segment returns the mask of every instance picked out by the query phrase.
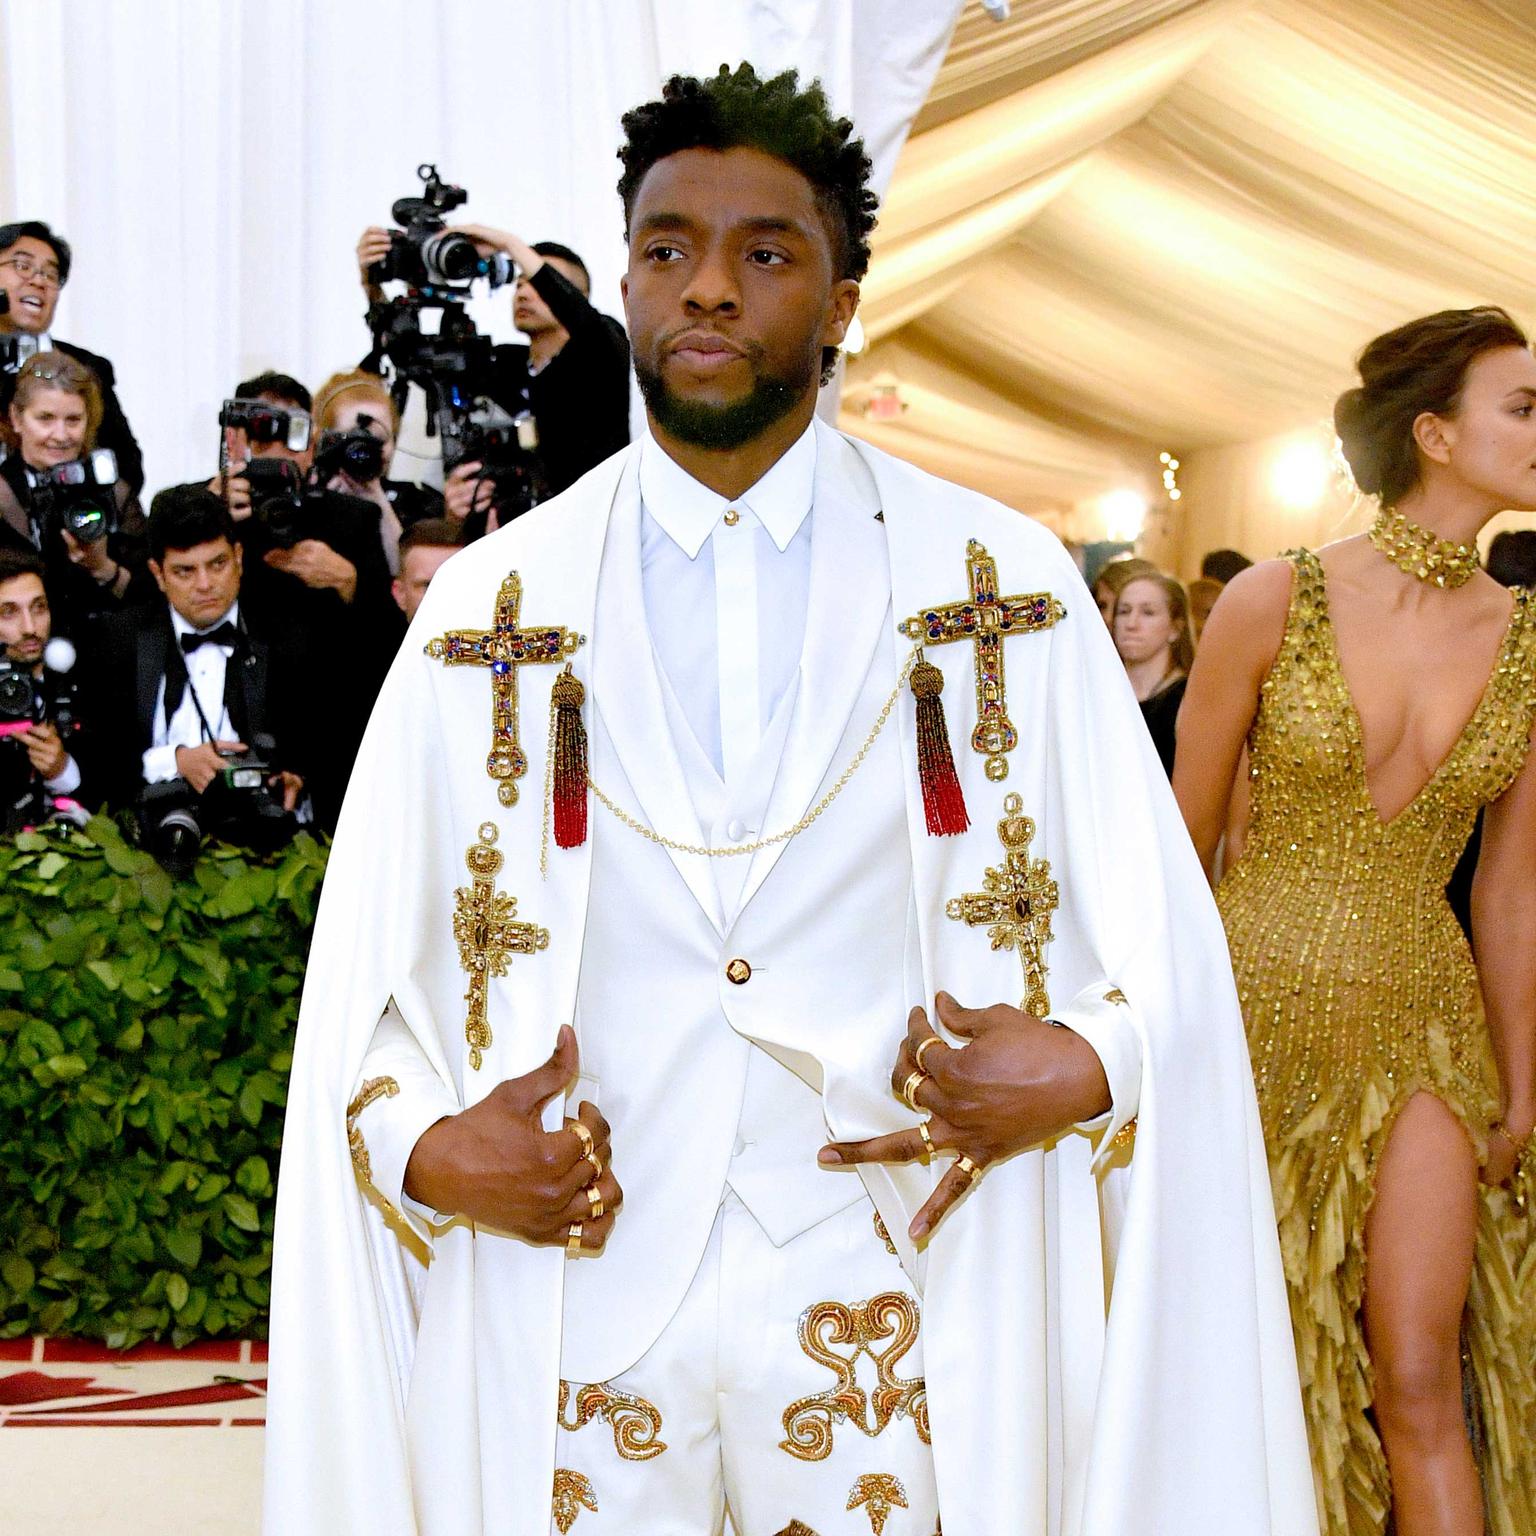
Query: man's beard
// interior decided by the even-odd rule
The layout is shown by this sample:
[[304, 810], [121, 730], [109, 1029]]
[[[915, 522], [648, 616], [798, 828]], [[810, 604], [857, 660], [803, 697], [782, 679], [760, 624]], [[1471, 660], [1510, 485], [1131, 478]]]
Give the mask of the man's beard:
[[744, 398], [728, 404], [715, 404], [683, 399], [668, 387], [660, 371], [636, 359], [636, 377], [644, 401], [658, 428], [678, 441], [707, 450], [731, 451], [753, 441], [791, 412], [814, 387], [819, 376], [820, 354], [809, 355], [803, 367], [788, 375], [775, 375], [761, 371], [758, 356], [749, 356], [754, 375], [752, 388]]

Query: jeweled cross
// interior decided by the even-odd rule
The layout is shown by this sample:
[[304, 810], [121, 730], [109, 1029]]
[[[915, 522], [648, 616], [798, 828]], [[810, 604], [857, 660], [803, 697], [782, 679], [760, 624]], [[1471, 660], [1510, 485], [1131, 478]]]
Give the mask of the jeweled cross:
[[985, 771], [989, 779], [999, 782], [1008, 776], [1007, 754], [1017, 745], [1017, 733], [1007, 714], [1003, 643], [1006, 637], [1050, 628], [1067, 614], [1063, 605], [1049, 593], [999, 597], [996, 562], [974, 538], [967, 544], [967, 569], [971, 598], [933, 607], [904, 621], [900, 628], [908, 638], [922, 645], [937, 645], [966, 640], [974, 642], [977, 718], [971, 740], [974, 750], [986, 757]]
[[1024, 973], [1025, 995], [1021, 1007], [1041, 1019], [1050, 1013], [1044, 946], [1052, 939], [1051, 916], [1059, 904], [1058, 883], [1050, 877], [1050, 863], [1044, 859], [1031, 859], [1028, 851], [1036, 830], [1035, 822], [1022, 814], [1022, 801], [1016, 793], [1004, 797], [1004, 818], [998, 822], [998, 834], [1006, 852], [1003, 866], [985, 870], [983, 891], [964, 894], [947, 902], [947, 916], [973, 927], [988, 926], [992, 949], [1015, 949]]
[[498, 799], [503, 806], [515, 805], [518, 795], [516, 780], [527, 773], [527, 761], [519, 740], [518, 703], [518, 668], [524, 665], [561, 663], [585, 642], [585, 637], [558, 626], [520, 628], [521, 579], [514, 571], [503, 581], [498, 594], [492, 630], [453, 630], [427, 643], [426, 654], [450, 666], [469, 665], [490, 667], [492, 691], [492, 744], [486, 760], [487, 773], [496, 782]]
[[468, 973], [466, 1032], [472, 1070], [480, 1070], [483, 1051], [490, 1046], [492, 1037], [487, 1016], [488, 979], [506, 975], [511, 956], [544, 950], [549, 944], [549, 931], [532, 923], [516, 920], [516, 899], [495, 889], [495, 878], [504, 863], [503, 855], [493, 847], [498, 835], [496, 826], [488, 821], [479, 828], [478, 841], [464, 855], [472, 877], [471, 885], [455, 890], [454, 937], [457, 942], [461, 967]]

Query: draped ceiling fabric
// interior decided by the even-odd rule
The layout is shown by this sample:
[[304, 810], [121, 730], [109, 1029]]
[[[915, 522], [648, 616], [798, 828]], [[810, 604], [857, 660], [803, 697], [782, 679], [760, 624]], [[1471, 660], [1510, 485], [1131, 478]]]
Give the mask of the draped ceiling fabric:
[[[1118, 486], [1140, 488], [1158, 507], [1148, 544], [1187, 575], [1204, 548], [1242, 538], [1253, 555], [1351, 527], [1349, 501], [1334, 484], [1303, 511], [1288, 510], [1266, 486], [1274, 461], [1300, 433], [1331, 444], [1322, 427], [1362, 345], [1381, 330], [1436, 308], [1494, 302], [1536, 325], [1536, 0], [1018, 0], [1002, 25], [971, 3], [895, 170], [864, 295], [868, 349], [849, 366], [842, 419], [850, 429], [1087, 539], [1101, 534], [1097, 497]], [[906, 410], [891, 420], [863, 414], [877, 387], [895, 382]], [[1160, 450], [1180, 458], [1181, 503], [1161, 501]]]
[[[428, 161], [471, 194], [460, 218], [570, 244], [587, 258], [597, 305], [617, 316], [624, 249], [617, 196], [619, 117], [677, 71], [705, 74], [747, 58], [766, 74], [791, 66], [823, 80], [836, 107], [860, 120], [882, 189], [943, 57], [960, 0], [515, 0], [473, 6], [430, 0], [264, 0], [258, 5], [185, 0], [0, 0], [0, 219], [44, 218], [74, 243], [76, 264], [56, 319], [56, 333], [113, 359], [124, 404], [144, 447], [150, 489], [214, 470], [218, 403], [239, 379], [273, 366], [315, 386], [333, 370], [353, 366], [369, 347], [353, 250], [364, 226], [388, 223], [393, 200], [417, 192], [416, 165]], [[512, 339], [510, 295], [505, 291], [470, 305], [475, 321], [498, 341]]]

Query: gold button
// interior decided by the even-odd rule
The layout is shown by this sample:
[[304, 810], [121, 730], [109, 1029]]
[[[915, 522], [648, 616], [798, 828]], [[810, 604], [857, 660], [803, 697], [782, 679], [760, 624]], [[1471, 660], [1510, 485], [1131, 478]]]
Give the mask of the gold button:
[[732, 508], [727, 510], [723, 515], [723, 521], [727, 526], [734, 527], [739, 523], [740, 515], [736, 509]]
[[728, 964], [725, 971], [727, 979], [734, 984], [740, 985], [746, 983], [751, 977], [752, 969], [749, 963], [741, 958], [734, 958]]

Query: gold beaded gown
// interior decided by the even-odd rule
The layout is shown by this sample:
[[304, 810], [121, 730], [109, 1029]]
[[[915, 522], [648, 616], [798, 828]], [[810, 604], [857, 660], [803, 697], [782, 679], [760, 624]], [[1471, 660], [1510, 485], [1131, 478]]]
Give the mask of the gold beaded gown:
[[[1364, 1229], [1378, 1159], [1398, 1110], [1419, 1090], [1433, 1093], [1453, 1111], [1482, 1156], [1498, 1107], [1497, 1081], [1473, 957], [1443, 892], [1480, 808], [1507, 790], [1524, 762], [1536, 707], [1536, 601], [1517, 591], [1513, 615], [1482, 699], [1454, 747], [1413, 802], [1384, 823], [1367, 793], [1359, 718], [1340, 669], [1320, 562], [1311, 551], [1297, 551], [1285, 636], [1265, 683], [1250, 738], [1251, 812], [1244, 852], [1218, 889], [1248, 1036], [1268, 1151], [1324, 1536], [1378, 1536], [1388, 1527], [1390, 1488], [1384, 1454], [1369, 1413], [1373, 1386], [1360, 1313], [1365, 1277]], [[1475, 1268], [1463, 1333], [1468, 1407], [1493, 1536], [1536, 1534], [1536, 1256], [1529, 1157], [1512, 1190], [1482, 1190]]]

